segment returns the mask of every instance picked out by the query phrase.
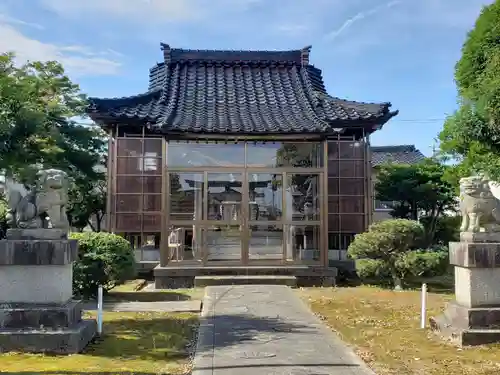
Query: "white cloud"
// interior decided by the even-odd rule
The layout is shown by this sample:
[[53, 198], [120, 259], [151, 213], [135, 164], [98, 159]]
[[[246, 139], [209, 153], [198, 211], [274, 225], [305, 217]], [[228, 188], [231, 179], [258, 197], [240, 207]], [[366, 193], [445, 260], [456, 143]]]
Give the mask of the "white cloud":
[[45, 30], [44, 26], [40, 25], [41, 24], [27, 22], [16, 18], [14, 18], [6, 14], [0, 14], [0, 23], [5, 23], [9, 24], [26, 26], [40, 30]]
[[336, 38], [349, 28], [355, 23], [375, 14], [385, 9], [393, 7], [401, 3], [401, 0], [394, 0], [389, 2], [381, 4], [363, 11], [359, 12], [353, 16], [344, 21], [340, 27], [325, 35], [325, 39], [330, 41]]
[[42, 61], [55, 60], [60, 61], [71, 76], [86, 75], [108, 75], [117, 73], [120, 67], [120, 63], [109, 58], [110, 53], [107, 51], [97, 52], [93, 51], [87, 47], [74, 45], [68, 46], [45, 43], [38, 40], [29, 38], [11, 24], [0, 21], [0, 51], [5, 52], [10, 51], [15, 52], [19, 62], [32, 61], [37, 60]]

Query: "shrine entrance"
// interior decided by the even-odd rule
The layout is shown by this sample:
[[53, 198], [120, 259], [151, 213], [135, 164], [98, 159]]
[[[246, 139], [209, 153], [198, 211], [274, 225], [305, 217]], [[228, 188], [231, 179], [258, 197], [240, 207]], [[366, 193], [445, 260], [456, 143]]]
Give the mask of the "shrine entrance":
[[[308, 263], [319, 263], [323, 239], [321, 235], [321, 208], [324, 203], [322, 191], [323, 181], [323, 169], [298, 167], [276, 164], [276, 152], [283, 144], [259, 145], [243, 143], [218, 145], [218, 158], [208, 155], [212, 144], [204, 144], [203, 151], [191, 150], [192, 159], [186, 162], [175, 159], [177, 143], [166, 145], [174, 156], [167, 160], [168, 202], [169, 232], [183, 232], [178, 243], [170, 246], [169, 262], [183, 263], [222, 264], [244, 265], [249, 264], [264, 264], [269, 265], [293, 262]], [[230, 158], [232, 163], [238, 163], [239, 151], [243, 151], [240, 168], [231, 167], [228, 160], [221, 162], [220, 155]], [[257, 151], [253, 147], [260, 147], [259, 163], [251, 163], [248, 156]], [[302, 143], [305, 150], [322, 144]], [[201, 145], [184, 143], [183, 147], [188, 150]], [[211, 164], [201, 168], [193, 165], [207, 161]], [[175, 164], [192, 165], [175, 169]], [[274, 155], [265, 157], [270, 148]], [[188, 157], [189, 153], [183, 152], [182, 158]], [[212, 164], [226, 164], [218, 167]], [[228, 153], [222, 153], [225, 147]]]

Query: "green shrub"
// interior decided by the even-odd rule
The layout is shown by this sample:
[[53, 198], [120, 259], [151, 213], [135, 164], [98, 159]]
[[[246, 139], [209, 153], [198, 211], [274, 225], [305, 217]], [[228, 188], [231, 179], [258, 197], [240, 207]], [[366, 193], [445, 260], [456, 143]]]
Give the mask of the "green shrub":
[[135, 262], [134, 253], [128, 241], [121, 237], [113, 234], [101, 232], [88, 232], [86, 233], [72, 233], [70, 237], [79, 241], [79, 259], [74, 263], [73, 270], [73, 290], [74, 294], [83, 298], [88, 298], [97, 296], [98, 285], [102, 285], [105, 292], [118, 285], [122, 284], [126, 281], [132, 279], [135, 275]]
[[431, 277], [444, 275], [447, 271], [449, 263], [448, 253], [440, 251], [416, 250], [407, 253], [398, 258], [397, 267], [408, 275], [419, 277]]
[[[348, 253], [352, 259], [358, 260], [356, 264], [358, 275], [378, 274], [380, 278], [389, 275], [395, 287], [402, 287], [402, 281], [406, 276], [406, 270], [399, 267], [400, 263], [399, 258], [416, 248], [422, 239], [424, 232], [424, 228], [419, 222], [405, 219], [393, 219], [372, 224], [367, 232], [358, 234], [348, 248]], [[376, 263], [367, 261], [361, 262], [362, 258], [378, 262]]]
[[390, 279], [391, 275], [390, 269], [389, 269], [384, 261], [375, 259], [359, 259], [355, 261], [356, 265], [356, 269], [358, 276], [362, 279], [376, 279], [385, 280]]

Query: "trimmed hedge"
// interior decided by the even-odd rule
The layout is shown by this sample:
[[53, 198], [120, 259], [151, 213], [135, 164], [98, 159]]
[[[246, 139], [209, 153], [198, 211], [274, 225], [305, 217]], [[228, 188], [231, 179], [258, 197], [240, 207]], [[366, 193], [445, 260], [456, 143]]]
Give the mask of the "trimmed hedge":
[[78, 240], [79, 244], [79, 259], [73, 264], [73, 293], [77, 296], [83, 298], [93, 298], [97, 296], [99, 284], [103, 287], [104, 291], [108, 291], [118, 285], [122, 284], [126, 281], [134, 278], [136, 274], [134, 252], [129, 242], [123, 238], [113, 234], [102, 232], [86, 232], [84, 233], [72, 233], [69, 238]]

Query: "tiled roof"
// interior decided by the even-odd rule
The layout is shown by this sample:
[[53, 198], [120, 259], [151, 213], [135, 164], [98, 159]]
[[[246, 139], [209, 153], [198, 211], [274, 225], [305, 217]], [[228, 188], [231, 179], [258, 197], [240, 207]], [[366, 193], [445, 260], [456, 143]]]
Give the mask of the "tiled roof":
[[150, 71], [148, 93], [131, 97], [103, 99], [91, 98], [90, 114], [94, 119], [121, 120], [132, 119], [150, 123], [154, 128], [167, 133], [178, 132], [248, 134], [311, 133], [326, 133], [350, 126], [381, 125], [398, 113], [390, 111], [390, 103], [374, 104], [342, 100], [327, 94], [320, 70], [309, 64], [310, 46], [301, 50], [281, 51], [230, 51], [174, 49], [162, 44], [165, 62], [155, 65]]
[[371, 158], [372, 166], [378, 166], [388, 162], [399, 164], [415, 164], [424, 159], [426, 157], [413, 145], [396, 145], [394, 146], [371, 146]]

